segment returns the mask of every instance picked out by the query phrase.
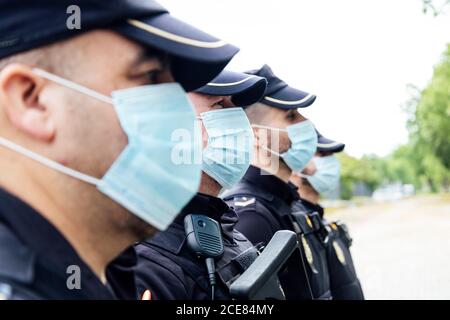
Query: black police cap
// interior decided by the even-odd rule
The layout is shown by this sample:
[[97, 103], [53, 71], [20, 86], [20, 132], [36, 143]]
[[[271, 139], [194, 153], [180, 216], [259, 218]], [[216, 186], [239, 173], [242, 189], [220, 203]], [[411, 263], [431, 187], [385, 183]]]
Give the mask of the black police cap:
[[345, 144], [333, 140], [325, 137], [318, 131], [316, 130], [318, 138], [317, 152], [322, 153], [337, 153], [343, 151], [345, 147]]
[[[71, 37], [90, 30], [104, 28], [113, 30], [144, 45], [159, 49], [168, 53], [172, 57], [171, 66], [175, 79], [183, 85], [186, 90], [192, 90], [202, 86], [218, 75], [239, 49], [171, 16], [165, 8], [153, 0], [4, 0], [0, 0], [0, 59], [12, 55]], [[81, 30], [68, 28], [67, 22], [72, 13], [71, 9], [74, 4], [80, 8]]]
[[266, 89], [267, 83], [266, 79], [258, 76], [250, 75], [243, 73], [224, 70], [214, 79], [206, 85], [196, 90], [196, 92], [216, 96], [231, 96], [232, 103], [236, 106], [245, 107], [253, 104], [259, 101], [263, 96]]
[[292, 87], [276, 76], [268, 65], [265, 65], [258, 70], [247, 71], [246, 73], [255, 75], [266, 78], [268, 82], [267, 89], [261, 102], [267, 105], [277, 108], [287, 110], [308, 107], [315, 101], [316, 97], [315, 95], [302, 91]]

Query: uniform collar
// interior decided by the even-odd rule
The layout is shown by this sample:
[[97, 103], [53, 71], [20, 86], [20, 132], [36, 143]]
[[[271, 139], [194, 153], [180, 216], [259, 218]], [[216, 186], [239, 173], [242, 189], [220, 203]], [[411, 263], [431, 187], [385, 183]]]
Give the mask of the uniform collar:
[[198, 214], [205, 215], [218, 221], [220, 221], [223, 215], [230, 210], [229, 206], [220, 198], [200, 193], [197, 193], [191, 200], [183, 209], [176, 219], [177, 222], [183, 223], [184, 217], [189, 214]]
[[132, 246], [128, 248], [119, 256], [112, 262], [108, 266], [106, 273], [107, 278], [110, 285], [113, 289], [117, 296], [122, 300], [135, 300], [140, 297], [138, 297], [136, 285], [135, 280], [135, 270], [137, 263], [137, 254], [134, 247]]
[[177, 255], [183, 250], [185, 243], [184, 218], [189, 214], [199, 214], [207, 216], [219, 222], [224, 240], [230, 243], [234, 243], [234, 227], [238, 219], [237, 214], [221, 199], [217, 197], [211, 196], [205, 194], [197, 193], [183, 209], [168, 229], [157, 234], [153, 237], [144, 241], [150, 244]]
[[[32, 269], [38, 268], [42, 265], [53, 273], [56, 281], [48, 281], [48, 279], [44, 279], [47, 286], [49, 287], [47, 291], [55, 294], [55, 298], [87, 298], [110, 299], [114, 298], [109, 289], [104, 285], [100, 281], [93, 272], [78, 255], [75, 250], [58, 230], [38, 212], [29, 205], [0, 188], [0, 223], [4, 224], [14, 235], [31, 253], [37, 257], [33, 263]], [[68, 276], [67, 268], [72, 265], [80, 267], [82, 290], [67, 290], [66, 280]], [[36, 279], [33, 271], [28, 281], [38, 281], [43, 279]], [[57, 279], [59, 274], [62, 279]], [[52, 289], [53, 285], [55, 286], [55, 290]]]
[[318, 204], [315, 204], [309, 201], [304, 199], [300, 199], [302, 203], [308, 210], [317, 212], [318, 214], [319, 212], [320, 217], [323, 218], [324, 212], [324, 208]]
[[224, 238], [230, 242], [233, 242], [234, 227], [238, 219], [237, 214], [220, 198], [200, 193], [197, 193], [191, 201], [184, 207], [182, 211], [173, 222], [178, 225], [184, 226], [184, 218], [189, 214], [199, 214], [207, 216], [215, 220], [220, 223]]
[[[297, 200], [300, 200], [303, 206], [309, 211], [313, 211], [318, 212], [321, 217], [323, 217], [324, 211], [323, 207], [318, 204], [315, 204], [309, 201], [304, 199], [299, 196]], [[294, 184], [291, 182], [288, 183], [288, 184], [294, 192], [298, 195], [298, 187]]]
[[291, 187], [289, 183], [286, 183], [277, 177], [261, 169], [254, 166], [250, 166], [243, 179], [248, 182], [269, 193], [275, 196], [290, 205], [294, 201], [299, 199], [298, 193]]

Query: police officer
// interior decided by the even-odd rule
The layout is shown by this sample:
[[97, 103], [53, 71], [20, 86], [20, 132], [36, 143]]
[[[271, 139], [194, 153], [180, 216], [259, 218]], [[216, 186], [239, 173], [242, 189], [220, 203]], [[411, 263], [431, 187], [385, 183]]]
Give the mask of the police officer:
[[[218, 74], [237, 51], [237, 49], [170, 16], [167, 10], [154, 1], [41, 0], [21, 2], [6, 0], [0, 6], [0, 222], [0, 297], [8, 299], [115, 299], [105, 276], [106, 265], [128, 246], [166, 227], [197, 191], [202, 165], [176, 165], [169, 161], [173, 144], [171, 132], [179, 127], [194, 133], [195, 113], [184, 90], [174, 82], [174, 78], [188, 90], [204, 85]], [[180, 145], [185, 152], [201, 151], [201, 139], [194, 143]]]
[[319, 216], [321, 228], [326, 228], [326, 232], [328, 239], [326, 248], [327, 254], [327, 261], [330, 279], [331, 293], [334, 299], [341, 299], [360, 300], [364, 299], [363, 292], [357, 276], [350, 251], [352, 240], [349, 235], [346, 225], [339, 221], [329, 222], [324, 218], [324, 209], [319, 203], [320, 195], [335, 190], [339, 184], [340, 170], [339, 162], [334, 154], [340, 152], [345, 148], [345, 144], [326, 138], [318, 132], [318, 145], [316, 154], [302, 173], [293, 173], [291, 180], [298, 189], [299, 194], [302, 200], [299, 206], [299, 210], [307, 213], [310, 218]]
[[[136, 269], [136, 280], [138, 292], [142, 299], [179, 300], [231, 299], [228, 286], [247, 268], [258, 252], [245, 237], [234, 229], [237, 218], [236, 214], [218, 195], [222, 188], [229, 188], [239, 181], [248, 168], [251, 157], [253, 133], [248, 120], [242, 108], [232, 107], [252, 104], [261, 98], [266, 87], [266, 80], [260, 77], [227, 71], [223, 71], [216, 79], [189, 95], [196, 109], [201, 124], [204, 150], [200, 159], [203, 163], [203, 172], [199, 192], [187, 205], [167, 230], [137, 245], [138, 263]], [[219, 237], [223, 238], [224, 250], [223, 255], [216, 260], [216, 284], [212, 283], [208, 274], [209, 270], [205, 263], [205, 259], [190, 248], [187, 239], [187, 231], [184, 226], [186, 217], [193, 214], [202, 215], [215, 220], [220, 224]]]
[[311, 122], [301, 115], [299, 108], [309, 107], [316, 100], [315, 96], [290, 86], [275, 75], [266, 64], [260, 69], [249, 73], [265, 77], [268, 81], [268, 86], [262, 101], [245, 109], [255, 131], [255, 155], [253, 163], [240, 183], [224, 194], [224, 198], [230, 206], [234, 206], [239, 216], [236, 228], [254, 243], [267, 243], [277, 230], [293, 230], [299, 235], [300, 250], [288, 261], [286, 271], [280, 278], [287, 299], [330, 299], [330, 292], [325, 249], [321, 240], [317, 238], [315, 227], [306, 215], [295, 216], [293, 206], [300, 201], [298, 194], [288, 182], [293, 171], [301, 171], [314, 155], [317, 145], [317, 135]]

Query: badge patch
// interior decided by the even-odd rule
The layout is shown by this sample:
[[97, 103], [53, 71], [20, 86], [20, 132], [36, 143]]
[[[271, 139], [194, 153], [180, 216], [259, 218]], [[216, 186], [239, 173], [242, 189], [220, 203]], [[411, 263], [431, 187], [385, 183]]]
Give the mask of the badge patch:
[[254, 204], [256, 200], [254, 199], [256, 198], [239, 197], [234, 199], [234, 205], [237, 207], [245, 207], [249, 205]]
[[146, 289], [142, 295], [141, 300], [152, 300], [152, 296], [151, 291], [147, 289], [147, 291]]
[[317, 274], [318, 272], [314, 264], [314, 260], [311, 248], [310, 248], [309, 244], [304, 235], [301, 236], [302, 243], [306, 257], [307, 261], [311, 268], [313, 272]]
[[339, 244], [335, 241], [333, 241], [333, 247], [335, 251], [336, 255], [341, 263], [341, 264], [346, 265], [346, 261], [344, 253], [342, 249]]
[[308, 225], [312, 230], [313, 226], [313, 225], [311, 220], [309, 216], [307, 215], [305, 216], [306, 220], [306, 221]]

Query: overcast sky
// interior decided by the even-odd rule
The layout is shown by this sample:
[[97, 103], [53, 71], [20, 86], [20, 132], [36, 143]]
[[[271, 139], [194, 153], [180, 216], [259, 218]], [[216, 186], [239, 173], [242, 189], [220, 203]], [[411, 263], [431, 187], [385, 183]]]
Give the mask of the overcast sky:
[[422, 2], [418, 0], [259, 0], [159, 0], [174, 15], [208, 32], [224, 39], [240, 47], [241, 51], [229, 65], [228, 69], [242, 71], [257, 68], [266, 62], [283, 79], [293, 86], [306, 91], [315, 93], [318, 97], [316, 101], [305, 113], [323, 134], [347, 144], [347, 152], [356, 156], [372, 153], [385, 156], [397, 146], [407, 141], [407, 132], [405, 128], [406, 117], [401, 107], [408, 98], [407, 84], [412, 84], [423, 88], [431, 78], [433, 67], [439, 60], [441, 55], [450, 39], [450, 10], [438, 17], [422, 14]]

